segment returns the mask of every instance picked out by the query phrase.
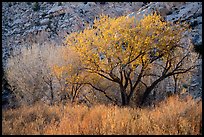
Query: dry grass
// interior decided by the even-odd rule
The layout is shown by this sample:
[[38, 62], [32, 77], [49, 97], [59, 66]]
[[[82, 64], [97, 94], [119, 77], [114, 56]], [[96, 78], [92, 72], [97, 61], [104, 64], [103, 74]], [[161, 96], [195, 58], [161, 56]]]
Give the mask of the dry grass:
[[2, 120], [3, 128], [2, 135], [8, 134], [80, 134], [78, 135], [87, 134], [105, 135], [108, 134], [152, 134], [191, 134], [195, 135], [197, 134], [201, 134], [202, 124], [202, 102], [196, 102], [190, 97], [185, 98], [187, 99], [182, 100], [176, 96], [172, 96], [154, 108], [144, 108], [144, 109], [124, 107], [99, 105], [89, 108], [85, 106], [81, 105], [54, 106], [51, 107], [46, 105], [38, 104], [34, 106], [24, 106], [18, 109], [12, 110], [3, 111], [3, 116]]

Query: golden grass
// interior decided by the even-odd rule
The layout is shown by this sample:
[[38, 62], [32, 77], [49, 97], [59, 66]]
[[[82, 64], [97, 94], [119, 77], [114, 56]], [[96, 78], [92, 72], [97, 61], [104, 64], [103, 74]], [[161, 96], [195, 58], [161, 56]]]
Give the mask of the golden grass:
[[178, 96], [172, 96], [154, 108], [144, 108], [144, 109], [124, 107], [99, 105], [94, 106], [90, 108], [82, 105], [71, 105], [69, 104], [65, 106], [53, 106], [51, 107], [40, 103], [33, 106], [24, 106], [18, 109], [13, 110], [9, 110], [3, 111], [3, 115], [2, 122], [3, 128], [2, 135], [9, 134], [73, 134], [77, 135], [90, 134], [102, 135], [123, 134], [134, 134], [138, 135], [145, 134], [191, 134], [195, 135], [197, 134], [201, 134], [202, 122], [202, 102], [195, 102], [191, 97], [187, 97], [185, 100], [181, 100]]

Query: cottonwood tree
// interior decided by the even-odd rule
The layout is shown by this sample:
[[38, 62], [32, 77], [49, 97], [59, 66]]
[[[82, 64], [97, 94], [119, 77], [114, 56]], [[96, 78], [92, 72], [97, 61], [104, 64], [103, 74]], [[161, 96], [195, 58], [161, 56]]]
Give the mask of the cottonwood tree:
[[53, 71], [60, 85], [61, 90], [61, 94], [62, 92], [64, 96], [62, 99], [69, 99], [72, 103], [75, 102], [79, 94], [80, 89], [85, 85], [81, 83], [85, 77], [84, 78], [81, 74], [80, 76], [80, 71], [75, 72], [71, 71], [73, 70], [71, 65], [69, 65], [61, 67], [55, 65], [53, 68]]
[[88, 76], [87, 76], [88, 74], [82, 71], [81, 72], [81, 67], [80, 65], [81, 63], [79, 58], [75, 55], [77, 53], [73, 51], [64, 47], [62, 52], [60, 53], [63, 58], [61, 61], [60, 65], [58, 64], [53, 65], [52, 68], [52, 74], [55, 76], [57, 83], [59, 83], [59, 87], [61, 96], [61, 101], [70, 101], [71, 103], [84, 101], [88, 99], [87, 98], [81, 96], [85, 96], [84, 93], [85, 95], [84, 91], [82, 94], [83, 87], [84, 89], [85, 84], [84, 84]]
[[[195, 68], [196, 54], [191, 52], [191, 46], [186, 39], [185, 33], [188, 29], [188, 25], [184, 23], [180, 24], [174, 24], [170, 22], [165, 22], [160, 15], [153, 13], [138, 21], [133, 18], [122, 16], [118, 18], [112, 18], [102, 15], [99, 19], [95, 19], [93, 26], [85, 29], [81, 32], [76, 32], [69, 35], [66, 40], [67, 47], [71, 50], [75, 51], [77, 54], [81, 63], [80, 66], [82, 70], [88, 73], [96, 75], [117, 84], [120, 90], [119, 90], [121, 97], [121, 105], [124, 106], [129, 104], [133, 94], [139, 90], [137, 90], [140, 84], [144, 84], [145, 88], [141, 102], [141, 106], [144, 103], [147, 97], [156, 86], [162, 81], [168, 77], [176, 75], [184, 74]], [[150, 83], [143, 81], [145, 77], [152, 77], [155, 79]], [[154, 68], [158, 69], [158, 72], [152, 72], [153, 67]], [[92, 85], [94, 84], [90, 83], [88, 84]]]

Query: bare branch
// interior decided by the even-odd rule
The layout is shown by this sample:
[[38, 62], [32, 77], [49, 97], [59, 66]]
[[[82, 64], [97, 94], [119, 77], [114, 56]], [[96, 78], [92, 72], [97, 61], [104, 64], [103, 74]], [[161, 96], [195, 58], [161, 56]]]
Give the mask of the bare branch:
[[180, 67], [181, 67], [182, 64], [184, 59], [189, 55], [187, 53], [177, 64], [174, 70], [173, 69], [173, 73], [175, 71]]
[[126, 66], [131, 63], [138, 59], [141, 55], [144, 55], [144, 52], [140, 52], [137, 56], [126, 64]]
[[147, 76], [159, 77], [161, 76], [156, 74], [150, 73], [146, 74], [143, 74], [142, 77]]
[[148, 87], [146, 83], [145, 83], [141, 80], [140, 82], [147, 88]]
[[192, 66], [186, 69], [179, 69], [184, 71], [173, 71], [170, 73], [169, 74], [169, 75], [182, 74], [187, 72], [199, 66], [200, 65], [196, 65]]
[[98, 88], [92, 84], [90, 83], [85, 83], [91, 86], [93, 88], [103, 93], [108, 99], [116, 104], [117, 104], [117, 101], [116, 101], [107, 95], [107, 93], [105, 91], [111, 86], [108, 87], [104, 90], [103, 90], [99, 88]]

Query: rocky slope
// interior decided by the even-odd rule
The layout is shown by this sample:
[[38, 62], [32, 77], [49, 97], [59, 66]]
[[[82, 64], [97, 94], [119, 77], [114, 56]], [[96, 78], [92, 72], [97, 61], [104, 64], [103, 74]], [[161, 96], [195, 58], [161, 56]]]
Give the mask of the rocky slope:
[[[96, 17], [103, 13], [108, 14], [113, 17], [114, 16], [119, 16], [127, 14], [136, 11], [144, 5], [144, 2], [132, 3], [107, 3], [85, 2], [40, 2], [36, 3], [24, 2], [3, 2], [2, 19], [2, 30], [3, 38], [2, 42], [3, 46], [3, 61], [6, 61], [7, 57], [11, 54], [12, 50], [19, 49], [20, 46], [27, 44], [37, 43], [41, 43], [51, 41], [60, 45], [64, 39], [64, 36], [74, 31], [81, 30], [85, 27], [86, 23], [92, 23], [95, 17]], [[7, 62], [3, 62], [4, 64]]]
[[[98, 17], [101, 13], [110, 15], [111, 17], [115, 17], [123, 15], [126, 15], [130, 17], [135, 16], [139, 19], [153, 11], [159, 12], [166, 20], [174, 22], [179, 20], [182, 21], [186, 21], [191, 24], [192, 30], [189, 37], [192, 37], [192, 41], [196, 47], [202, 47], [202, 2], [152, 2], [148, 3], [146, 2], [32, 2], [2, 2], [2, 51], [3, 57], [2, 55], [3, 68], [7, 67], [6, 66], [7, 58], [12, 55], [14, 50], [20, 50], [20, 46], [26, 46], [33, 43], [40, 43], [49, 42], [59, 45], [63, 44], [64, 37], [72, 32], [84, 29], [87, 23], [93, 23], [94, 18]], [[202, 68], [200, 68], [191, 83], [197, 86], [191, 88], [192, 93], [196, 96], [201, 96], [202, 86]], [[193, 91], [197, 91], [196, 93]]]
[[18, 49], [21, 46], [25, 44], [36, 43], [42, 43], [46, 41], [53, 41], [59, 45], [63, 40], [64, 36], [74, 31], [82, 30], [85, 27], [86, 23], [92, 23], [95, 17], [101, 14], [107, 14], [113, 17], [117, 16], [126, 15], [132, 16], [136, 14], [140, 19], [145, 13], [146, 15], [154, 11], [158, 11], [166, 20], [175, 22], [179, 20], [182, 21], [186, 21], [190, 23], [193, 30], [191, 34], [192, 40], [196, 46], [202, 46], [202, 2], [151, 2], [145, 5], [145, 3], [141, 2], [107, 2], [103, 3], [97, 2], [36, 2], [33, 3], [29, 2], [3, 2], [2, 13], [2, 26], [3, 62], [11, 54], [12, 50]]

